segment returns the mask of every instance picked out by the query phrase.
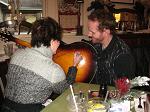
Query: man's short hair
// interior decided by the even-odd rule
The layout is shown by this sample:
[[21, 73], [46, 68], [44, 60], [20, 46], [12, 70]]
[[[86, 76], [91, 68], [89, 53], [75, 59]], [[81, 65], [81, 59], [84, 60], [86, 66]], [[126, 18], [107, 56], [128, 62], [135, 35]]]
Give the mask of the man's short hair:
[[98, 9], [93, 11], [92, 11], [90, 15], [89, 14], [88, 19], [94, 21], [98, 21], [99, 23], [99, 27], [97, 27], [101, 30], [105, 29], [103, 28], [110, 29], [112, 31], [114, 31], [116, 26], [115, 17], [114, 19], [113, 13], [108, 11], [109, 10], [102, 9]]

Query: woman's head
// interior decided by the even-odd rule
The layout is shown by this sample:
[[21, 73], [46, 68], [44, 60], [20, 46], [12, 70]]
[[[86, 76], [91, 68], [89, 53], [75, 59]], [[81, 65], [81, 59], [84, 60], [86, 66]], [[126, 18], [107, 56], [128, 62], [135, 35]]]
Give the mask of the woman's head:
[[41, 47], [41, 45], [48, 47], [51, 46], [51, 41], [54, 40], [61, 41], [62, 30], [59, 24], [53, 19], [49, 17], [45, 17], [47, 18], [43, 18], [35, 21], [32, 28], [32, 33], [31, 46], [34, 47]]

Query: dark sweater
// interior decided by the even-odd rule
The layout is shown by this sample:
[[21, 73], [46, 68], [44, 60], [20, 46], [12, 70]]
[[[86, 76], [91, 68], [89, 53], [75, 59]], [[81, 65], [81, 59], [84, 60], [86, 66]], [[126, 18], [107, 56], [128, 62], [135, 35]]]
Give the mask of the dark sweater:
[[102, 83], [110, 85], [114, 85], [114, 80], [121, 77], [125, 76], [129, 78], [132, 78], [134, 76], [135, 68], [135, 64], [134, 59], [132, 55], [128, 46], [120, 39], [115, 36], [114, 35], [109, 45], [103, 50], [102, 51], [102, 47], [99, 43], [99, 45], [94, 45], [95, 49], [97, 49], [98, 54], [97, 55], [97, 63], [98, 67], [97, 72], [95, 76], [93, 81], [91, 82], [98, 84], [102, 84]]

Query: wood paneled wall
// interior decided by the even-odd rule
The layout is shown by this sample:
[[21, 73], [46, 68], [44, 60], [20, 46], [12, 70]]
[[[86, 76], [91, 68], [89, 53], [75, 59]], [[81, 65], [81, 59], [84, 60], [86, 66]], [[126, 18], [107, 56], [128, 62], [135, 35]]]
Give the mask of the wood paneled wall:
[[41, 1], [43, 2], [42, 6], [43, 4], [43, 17], [49, 16], [56, 20], [57, 22], [58, 20], [58, 9], [57, 0], [45, 0]]

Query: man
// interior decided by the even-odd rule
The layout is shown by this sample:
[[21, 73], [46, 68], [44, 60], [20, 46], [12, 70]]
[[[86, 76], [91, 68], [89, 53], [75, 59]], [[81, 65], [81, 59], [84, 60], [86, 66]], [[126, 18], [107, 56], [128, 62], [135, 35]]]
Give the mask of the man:
[[41, 111], [43, 107], [42, 105], [52, 93], [52, 92], [60, 94], [61, 93], [67, 88], [69, 87], [69, 85], [74, 83], [75, 81], [77, 71], [77, 67], [76, 67], [82, 58], [79, 52], [76, 52], [74, 56], [73, 66], [70, 67], [67, 76], [64, 73], [63, 69], [57, 64], [52, 60], [53, 54], [55, 54], [60, 44], [61, 36], [61, 29], [58, 23], [53, 19], [49, 17], [48, 17], [36, 21], [33, 25], [32, 29], [31, 42], [31, 48], [22, 49], [17, 51], [12, 57], [9, 66], [7, 76], [6, 74], [7, 79], [7, 83], [5, 91], [5, 99], [2, 108], [1, 112], [39, 112]]
[[131, 78], [134, 74], [135, 67], [134, 63], [134, 59], [131, 54], [129, 47], [120, 39], [115, 35], [115, 28], [116, 22], [115, 24], [115, 19], [113, 16], [113, 14], [104, 9], [97, 9], [99, 10], [94, 10], [88, 17], [88, 26], [89, 32], [88, 30], [88, 35], [91, 39], [92, 42], [94, 46], [97, 51], [97, 64], [98, 66], [97, 73], [94, 78], [93, 83], [102, 84], [113, 85], [115, 80], [118, 78], [125, 76], [129, 78]]

